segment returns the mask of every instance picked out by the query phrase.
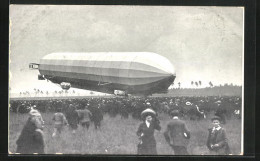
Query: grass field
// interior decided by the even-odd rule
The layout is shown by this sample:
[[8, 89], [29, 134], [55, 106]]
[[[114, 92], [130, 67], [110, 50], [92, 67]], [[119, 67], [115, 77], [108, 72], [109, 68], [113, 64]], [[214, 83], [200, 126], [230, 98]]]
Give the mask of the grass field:
[[[136, 135], [137, 128], [141, 122], [133, 119], [131, 117], [127, 119], [123, 119], [119, 116], [112, 118], [106, 115], [104, 117], [100, 130], [95, 130], [93, 124], [91, 124], [90, 129], [86, 130], [79, 127], [76, 134], [72, 134], [70, 130], [66, 127], [63, 132], [60, 138], [53, 139], [51, 136], [53, 132], [53, 127], [51, 119], [54, 113], [42, 113], [43, 118], [45, 121], [44, 135], [45, 143], [45, 152], [48, 154], [60, 153], [69, 154], [121, 154], [134, 155], [137, 151], [138, 138]], [[196, 121], [186, 120], [187, 126], [191, 133], [190, 143], [188, 147], [188, 150], [191, 155], [209, 155], [206, 145], [205, 146], [208, 134], [208, 130], [211, 126], [211, 122], [208, 120]], [[232, 119], [227, 121], [227, 124], [222, 126], [226, 129], [227, 135], [230, 147], [233, 155], [241, 155], [241, 120]], [[28, 115], [26, 114], [22, 114], [10, 113], [9, 122], [9, 153], [15, 153], [16, 147], [16, 141], [27, 119]], [[157, 142], [157, 150], [159, 155], [174, 155], [174, 153], [164, 139], [163, 133], [166, 127], [168, 121], [170, 121], [169, 117], [163, 114], [159, 114], [159, 118], [161, 122], [162, 129], [160, 132], [156, 131], [155, 134], [155, 138]]]

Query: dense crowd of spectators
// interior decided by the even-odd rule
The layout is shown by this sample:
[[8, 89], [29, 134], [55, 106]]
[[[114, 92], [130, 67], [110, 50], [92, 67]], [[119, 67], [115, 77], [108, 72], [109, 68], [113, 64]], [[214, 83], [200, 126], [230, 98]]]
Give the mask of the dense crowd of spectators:
[[[76, 99], [77, 98], [71, 99], [58, 99], [56, 98], [44, 100], [10, 100], [10, 112], [27, 113], [31, 107], [35, 106], [34, 107], [41, 112], [55, 112], [57, 108], [61, 108], [64, 113], [68, 110], [69, 105], [73, 105], [77, 110], [83, 109], [87, 106], [90, 111], [93, 111], [99, 107], [103, 115], [104, 114], [108, 114], [111, 118], [119, 115], [123, 118], [127, 118], [131, 115], [135, 119], [140, 119], [140, 112], [147, 108], [151, 108], [157, 112], [158, 114], [163, 113], [168, 113], [173, 110], [179, 110], [182, 118], [189, 119], [198, 120], [203, 118], [199, 112], [203, 113], [206, 116], [213, 113], [223, 118], [223, 122], [224, 120], [231, 118], [233, 114], [235, 117], [240, 118], [241, 112], [241, 103], [242, 105], [241, 97], [208, 97], [149, 97], [145, 98], [139, 97], [92, 97]], [[186, 103], [189, 102], [190, 104]]]
[[241, 118], [241, 107], [242, 101], [240, 97], [145, 97], [91, 97], [82, 99], [76, 98], [59, 99], [31, 100], [10, 100], [10, 111], [17, 113], [28, 113], [29, 117], [16, 143], [17, 147], [16, 152], [24, 154], [35, 153], [43, 154], [45, 145], [43, 127], [44, 122], [41, 113], [49, 113], [53, 114], [52, 121], [54, 125], [54, 131], [52, 135], [53, 138], [59, 138], [62, 131], [63, 127], [68, 125], [74, 135], [80, 124], [84, 130], [88, 130], [92, 121], [96, 130], [101, 128], [101, 122], [104, 114], [114, 117], [120, 115], [122, 119], [127, 119], [130, 117], [144, 121], [140, 125], [137, 131], [137, 135], [140, 140], [138, 146], [138, 154], [142, 154], [152, 155], [157, 154], [156, 145], [156, 141], [154, 135], [154, 130], [161, 130], [160, 121], [160, 116], [166, 116], [161, 114], [171, 115], [172, 121], [167, 125], [167, 129], [164, 133], [165, 139], [172, 148], [175, 155], [188, 155], [187, 147], [190, 136], [190, 132], [186, 127], [184, 119], [199, 120], [204, 119], [211, 115], [212, 124], [214, 125], [209, 131], [207, 145], [210, 151], [220, 155], [227, 154], [231, 154], [224, 129], [220, 125], [232, 117]]

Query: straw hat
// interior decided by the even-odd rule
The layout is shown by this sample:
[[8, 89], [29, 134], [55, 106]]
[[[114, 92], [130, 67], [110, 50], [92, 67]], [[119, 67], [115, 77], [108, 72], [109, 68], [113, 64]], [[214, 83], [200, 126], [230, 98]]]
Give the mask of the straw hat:
[[149, 115], [154, 116], [156, 116], [156, 112], [153, 110], [149, 108], [145, 109], [145, 110], [141, 112], [141, 118], [143, 119], [147, 116]]
[[29, 116], [32, 117], [39, 116], [37, 117], [41, 116], [41, 115], [38, 110], [32, 109], [31, 111], [30, 109]]
[[187, 104], [188, 106], [193, 104], [190, 102], [186, 102], [186, 106]]

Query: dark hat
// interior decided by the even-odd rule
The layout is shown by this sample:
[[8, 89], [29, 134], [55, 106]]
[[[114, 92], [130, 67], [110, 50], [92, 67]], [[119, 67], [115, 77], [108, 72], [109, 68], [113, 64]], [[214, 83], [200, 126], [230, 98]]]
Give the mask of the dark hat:
[[178, 116], [179, 114], [179, 110], [172, 110], [170, 113], [171, 116]]
[[215, 116], [211, 118], [211, 122], [212, 121], [216, 120], [221, 121], [221, 118], [217, 116]]
[[58, 112], [62, 111], [62, 107], [57, 107], [56, 110]]

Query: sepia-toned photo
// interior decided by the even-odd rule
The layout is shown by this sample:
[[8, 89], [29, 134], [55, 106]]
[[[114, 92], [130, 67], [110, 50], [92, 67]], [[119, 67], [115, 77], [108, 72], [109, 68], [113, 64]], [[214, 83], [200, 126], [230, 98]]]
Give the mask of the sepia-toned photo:
[[28, 154], [67, 154], [104, 155], [244, 155], [243, 141], [244, 117], [244, 82], [243, 78], [244, 66], [244, 7], [184, 6], [88, 5], [10, 5], [9, 44], [9, 111], [8, 134], [8, 152], [15, 155]]

